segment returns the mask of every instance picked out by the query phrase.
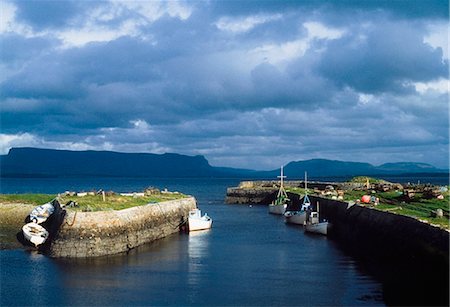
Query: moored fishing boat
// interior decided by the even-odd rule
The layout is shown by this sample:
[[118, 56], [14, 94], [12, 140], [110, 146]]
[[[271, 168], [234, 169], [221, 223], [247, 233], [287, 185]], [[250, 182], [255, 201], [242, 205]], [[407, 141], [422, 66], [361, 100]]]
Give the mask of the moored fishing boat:
[[311, 206], [309, 198], [307, 194], [307, 175], [305, 171], [305, 194], [300, 210], [290, 210], [285, 212], [284, 214], [286, 223], [296, 224], [300, 225], [304, 225], [306, 221], [306, 214], [308, 210], [310, 210]]
[[45, 228], [38, 224], [34, 222], [31, 222], [26, 224], [22, 227], [22, 231], [25, 239], [33, 244], [37, 247], [39, 245], [43, 244], [47, 239], [49, 235], [49, 233]]
[[289, 199], [286, 192], [284, 188], [284, 183], [283, 179], [287, 177], [283, 175], [283, 165], [281, 168], [281, 175], [276, 177], [281, 179], [280, 180], [280, 188], [278, 192], [277, 197], [270, 205], [269, 203], [269, 213], [273, 214], [282, 215], [285, 213]]
[[309, 216], [305, 224], [305, 231], [307, 232], [320, 234], [325, 235], [327, 235], [330, 225], [328, 221], [325, 221], [325, 220], [321, 222], [319, 216], [319, 203], [317, 203], [317, 211], [310, 212]]
[[310, 206], [309, 199], [306, 195], [303, 202], [303, 203], [300, 209], [301, 210], [291, 210], [284, 212], [285, 222], [288, 223], [301, 225], [305, 225], [306, 219], [307, 211], [310, 210]]
[[55, 209], [54, 205], [52, 203], [48, 202], [33, 209], [30, 214], [30, 221], [40, 224], [46, 221], [53, 213]]
[[202, 217], [200, 209], [194, 209], [190, 211], [189, 212], [188, 219], [188, 223], [189, 231], [193, 231], [209, 229], [212, 227], [212, 219], [205, 213]]

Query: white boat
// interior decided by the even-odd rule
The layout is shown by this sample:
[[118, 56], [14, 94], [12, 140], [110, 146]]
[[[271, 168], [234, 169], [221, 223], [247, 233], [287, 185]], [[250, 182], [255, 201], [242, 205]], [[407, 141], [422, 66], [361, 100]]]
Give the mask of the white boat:
[[49, 202], [35, 208], [31, 211], [30, 216], [30, 221], [40, 224], [44, 222], [48, 219], [48, 217], [52, 215], [55, 209], [53, 205]]
[[280, 188], [278, 192], [277, 197], [273, 203], [269, 204], [269, 213], [273, 214], [282, 215], [284, 214], [287, 207], [287, 203], [289, 199], [285, 190], [284, 189], [284, 183], [283, 179], [287, 177], [283, 175], [283, 165], [281, 168], [281, 175], [276, 177], [281, 179], [280, 180]]
[[301, 207], [300, 210], [290, 210], [285, 212], [284, 214], [285, 218], [285, 222], [288, 223], [294, 224], [303, 225], [306, 223], [306, 214], [308, 210], [310, 210], [311, 206], [309, 198], [307, 194], [307, 175], [305, 171], [305, 197], [303, 198], [303, 202]]
[[273, 204], [269, 204], [269, 212], [270, 214], [283, 215], [287, 207], [287, 204], [285, 203], [281, 205]]
[[25, 224], [22, 228], [23, 234], [25, 239], [32, 243], [37, 247], [39, 245], [43, 244], [47, 239], [49, 235], [49, 233], [45, 228], [38, 224], [34, 222], [32, 222]]
[[296, 210], [298, 211], [286, 211], [284, 214], [285, 218], [285, 222], [288, 223], [293, 224], [304, 225], [306, 221], [306, 211]]
[[200, 209], [194, 209], [190, 211], [189, 212], [188, 219], [188, 223], [189, 231], [195, 231], [209, 229], [212, 227], [212, 219], [205, 213], [202, 217]]
[[308, 232], [320, 234], [325, 235], [327, 235], [328, 230], [330, 226], [330, 224], [326, 221], [324, 221], [320, 222], [319, 217], [319, 203], [317, 203], [317, 211], [315, 211], [311, 212], [305, 225], [305, 231]]

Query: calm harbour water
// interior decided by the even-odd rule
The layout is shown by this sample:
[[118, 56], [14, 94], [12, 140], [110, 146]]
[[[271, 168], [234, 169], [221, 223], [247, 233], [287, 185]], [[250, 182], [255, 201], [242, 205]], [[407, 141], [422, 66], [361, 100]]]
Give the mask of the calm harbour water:
[[281, 217], [268, 214], [265, 206], [224, 205], [226, 187], [238, 185], [238, 180], [215, 179], [166, 179], [91, 178], [87, 179], [2, 179], [1, 193], [43, 192], [55, 193], [67, 190], [82, 190], [99, 189], [119, 191], [139, 191], [148, 186], [153, 186], [194, 195], [197, 199], [199, 207], [214, 219], [213, 230], [188, 234], [180, 233], [138, 248], [126, 254], [83, 260], [52, 259], [37, 253], [19, 248], [0, 251], [1, 267], [0, 306], [17, 305], [149, 305], [206, 306], [223, 305], [240, 306], [244, 305], [305, 306], [385, 305], [383, 298], [383, 284], [370, 275], [359, 262], [343, 251], [336, 242], [325, 237], [304, 234], [302, 228], [286, 225]]

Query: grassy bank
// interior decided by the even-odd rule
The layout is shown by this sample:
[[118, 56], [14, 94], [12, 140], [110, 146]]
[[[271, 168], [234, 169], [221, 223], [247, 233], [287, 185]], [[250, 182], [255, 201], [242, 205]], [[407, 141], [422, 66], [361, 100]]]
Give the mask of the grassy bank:
[[117, 194], [106, 196], [104, 202], [102, 195], [87, 195], [82, 197], [65, 195], [60, 196], [52, 194], [0, 194], [0, 205], [5, 204], [17, 204], [40, 205], [57, 198], [62, 205], [69, 203], [71, 201], [77, 203], [73, 206], [70, 206], [69, 210], [82, 211], [94, 211], [119, 210], [147, 204], [173, 200], [186, 197], [186, 195], [179, 193], [160, 193], [155, 195], [132, 197], [134, 196], [124, 196]]

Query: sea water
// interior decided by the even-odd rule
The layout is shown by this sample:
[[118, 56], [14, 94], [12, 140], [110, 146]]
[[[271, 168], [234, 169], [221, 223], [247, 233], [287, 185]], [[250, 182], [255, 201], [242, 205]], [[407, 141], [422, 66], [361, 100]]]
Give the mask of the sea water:
[[385, 305], [383, 283], [368, 273], [364, 265], [340, 248], [338, 243], [327, 237], [305, 234], [300, 227], [285, 224], [282, 217], [268, 214], [266, 206], [228, 205], [224, 203], [227, 186], [237, 186], [239, 179], [166, 179], [94, 178], [48, 179], [2, 179], [1, 193], [58, 193], [66, 190], [83, 191], [98, 189], [128, 192], [139, 191], [149, 186], [181, 192], [195, 196], [198, 202], [198, 207], [213, 218], [213, 228], [207, 231], [175, 234], [120, 255], [88, 259], [52, 259], [41, 254], [18, 247], [0, 251], [0, 264], [0, 306], [16, 305], [127, 306], [131, 305], [222, 306], [314, 306]]

